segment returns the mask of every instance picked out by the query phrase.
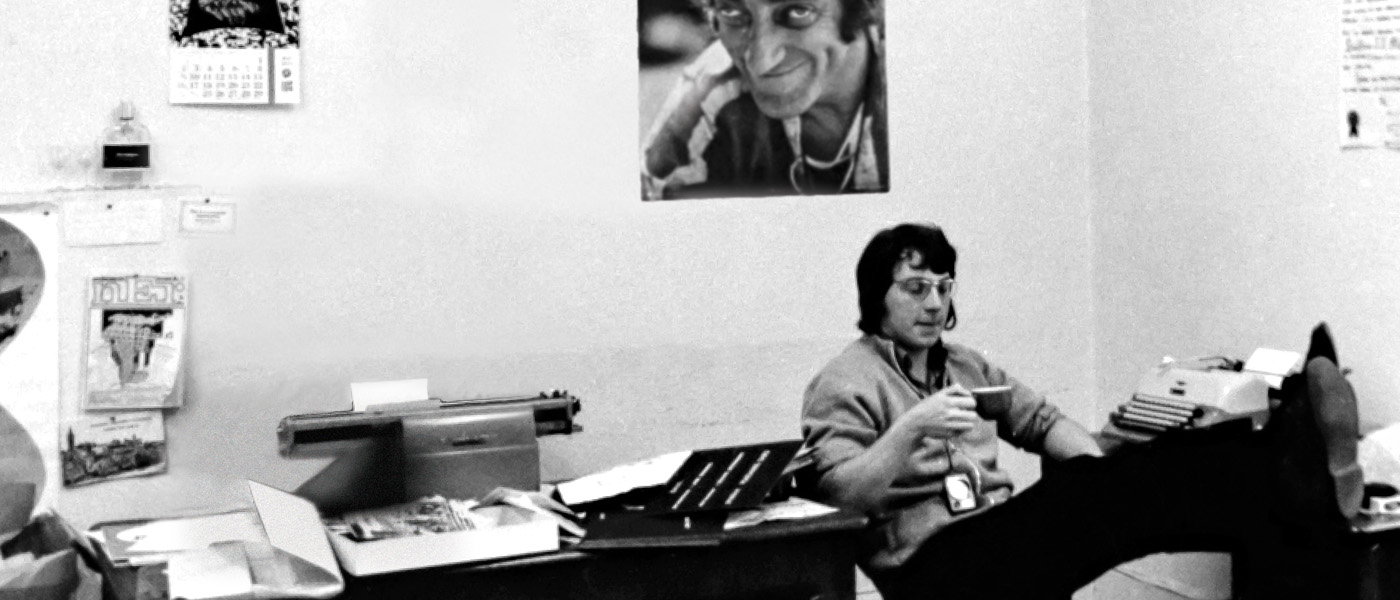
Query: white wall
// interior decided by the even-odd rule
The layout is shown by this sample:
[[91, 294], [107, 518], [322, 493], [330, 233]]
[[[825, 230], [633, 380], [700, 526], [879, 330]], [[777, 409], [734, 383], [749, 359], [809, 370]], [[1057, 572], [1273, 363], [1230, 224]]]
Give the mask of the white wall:
[[[1341, 364], [1352, 369], [1365, 430], [1400, 419], [1400, 378], [1393, 367], [1400, 357], [1400, 262], [1400, 239], [1394, 235], [1400, 186], [1400, 156], [1388, 151], [1343, 152], [1338, 149], [1339, 3], [1275, 0], [1150, 2], [1117, 0], [1090, 2], [1089, 43], [1095, 200], [1093, 209], [1096, 372], [1103, 413], [1127, 397], [1146, 366], [1163, 356], [1244, 355], [1259, 346], [1305, 351], [1311, 326], [1324, 319], [1332, 328]], [[1186, 563], [1174, 572], [1186, 581], [1206, 568], [1197, 563]]]
[[[1086, 421], [1094, 417], [1088, 123], [1083, 2], [1056, 5], [1020, 0], [994, 6], [892, 3], [889, 16], [893, 192], [885, 195], [643, 204], [637, 200], [635, 11], [627, 2], [307, 2], [303, 7], [305, 104], [288, 110], [166, 106], [164, 8], [158, 1], [0, 3], [0, 189], [14, 192], [81, 183], [46, 166], [48, 147], [90, 144], [118, 99], [131, 97], [154, 134], [160, 181], [238, 192], [238, 234], [231, 238], [174, 239], [164, 246], [66, 249], [61, 258], [63, 407], [75, 410], [83, 277], [93, 269], [185, 268], [191, 275], [189, 399], [168, 418], [171, 473], [62, 492], [57, 505], [76, 523], [243, 505], [242, 477], [294, 488], [320, 465], [276, 456], [274, 426], [283, 415], [339, 408], [350, 380], [427, 376], [442, 397], [563, 387], [584, 398], [581, 436], [544, 440], [545, 477], [563, 478], [672, 449], [794, 437], [801, 389], [813, 372], [855, 334], [854, 261], [875, 229], [908, 219], [940, 221], [963, 252], [957, 339], [975, 345]], [[1034, 463], [1016, 466], [1031, 478]]]
[[1231, 4], [1118, 2], [1095, 5], [1090, 38], [1094, 117], [1096, 295], [1104, 300], [1098, 317], [1099, 385], [1110, 394], [1129, 391], [1139, 373], [1136, 366], [1161, 354], [1246, 353], [1257, 345], [1304, 350], [1311, 325], [1325, 319], [1332, 327], [1342, 365], [1352, 367], [1367, 428], [1400, 419], [1400, 408], [1388, 400], [1400, 390], [1400, 381], [1388, 367], [1400, 354], [1400, 344], [1389, 333], [1400, 327], [1400, 315], [1392, 309], [1400, 293], [1393, 229], [1400, 178], [1394, 167], [1400, 156], [1388, 151], [1342, 151], [1338, 149], [1338, 7], [1334, 4], [1263, 1]]

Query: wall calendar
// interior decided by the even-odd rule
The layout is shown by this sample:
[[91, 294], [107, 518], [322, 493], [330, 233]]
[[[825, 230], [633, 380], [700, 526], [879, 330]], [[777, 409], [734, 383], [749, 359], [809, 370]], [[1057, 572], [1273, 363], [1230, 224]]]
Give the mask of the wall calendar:
[[300, 0], [170, 0], [169, 24], [171, 41], [170, 100], [171, 104], [300, 104], [302, 82], [300, 59]]

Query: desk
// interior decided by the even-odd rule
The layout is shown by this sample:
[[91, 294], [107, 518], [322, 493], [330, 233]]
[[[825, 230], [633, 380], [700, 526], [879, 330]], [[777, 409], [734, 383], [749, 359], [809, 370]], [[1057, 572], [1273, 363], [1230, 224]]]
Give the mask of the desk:
[[[854, 600], [855, 592], [856, 537], [867, 521], [859, 514], [842, 511], [831, 515], [798, 521], [775, 522], [727, 532], [718, 546], [634, 549], [585, 552], [570, 550], [487, 563], [451, 566], [364, 577], [347, 576], [343, 599], [415, 598], [476, 600], [550, 598], [641, 600], [650, 599], [726, 600], [733, 599]], [[139, 576], [135, 569], [109, 570], [113, 591], [119, 600], [157, 600], [164, 597], [152, 572], [145, 566]], [[138, 597], [138, 578], [154, 584]]]
[[1360, 600], [1379, 600], [1387, 598], [1400, 598], [1400, 528], [1384, 530], [1369, 530], [1369, 519], [1361, 515], [1352, 521], [1351, 552], [1350, 562], [1356, 570], [1357, 588], [1354, 595], [1348, 594], [1349, 598]]
[[[1381, 527], [1364, 515], [1352, 519], [1345, 545], [1335, 558], [1340, 573], [1346, 573], [1347, 579], [1340, 589], [1333, 590], [1332, 598], [1339, 600], [1379, 600], [1400, 598], [1400, 528], [1390, 523], [1389, 528]], [[1145, 436], [1120, 429], [1110, 423], [1093, 436], [1107, 454], [1131, 444], [1151, 442], [1153, 436]], [[1232, 565], [1232, 596], [1237, 597], [1248, 597], [1248, 579], [1251, 575], [1235, 561]], [[1232, 548], [1222, 540], [1204, 538], [1187, 544], [1182, 550], [1232, 553]], [[1249, 435], [1249, 430], [1241, 425], [1219, 435]], [[1054, 465], [1050, 462], [1043, 462], [1045, 472], [1053, 473]], [[1253, 576], [1268, 577], [1267, 572]]]

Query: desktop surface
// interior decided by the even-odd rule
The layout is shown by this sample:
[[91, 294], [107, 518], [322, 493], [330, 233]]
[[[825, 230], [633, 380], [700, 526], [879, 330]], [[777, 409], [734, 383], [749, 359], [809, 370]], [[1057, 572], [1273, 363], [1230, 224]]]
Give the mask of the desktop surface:
[[[718, 545], [634, 548], [585, 551], [572, 549], [482, 563], [454, 565], [364, 577], [347, 576], [341, 599], [376, 599], [380, 598], [513, 599], [550, 598], [639, 600], [652, 599], [708, 600], [754, 598], [844, 600], [855, 599], [855, 540], [867, 522], [864, 516], [844, 510], [832, 514], [803, 520], [771, 522], [725, 532]], [[114, 600], [167, 600], [162, 567], [149, 566], [136, 569], [104, 569], [110, 584], [108, 597]]]

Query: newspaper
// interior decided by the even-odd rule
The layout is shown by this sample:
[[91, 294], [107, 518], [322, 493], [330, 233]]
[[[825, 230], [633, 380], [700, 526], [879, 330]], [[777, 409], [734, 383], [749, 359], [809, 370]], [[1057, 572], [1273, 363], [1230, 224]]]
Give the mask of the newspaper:
[[83, 399], [84, 409], [95, 410], [158, 408], [178, 407], [182, 401], [178, 386], [185, 333], [187, 292], [185, 279], [180, 276], [129, 275], [114, 277], [95, 277], [91, 280], [89, 313], [86, 338], [86, 368]]

